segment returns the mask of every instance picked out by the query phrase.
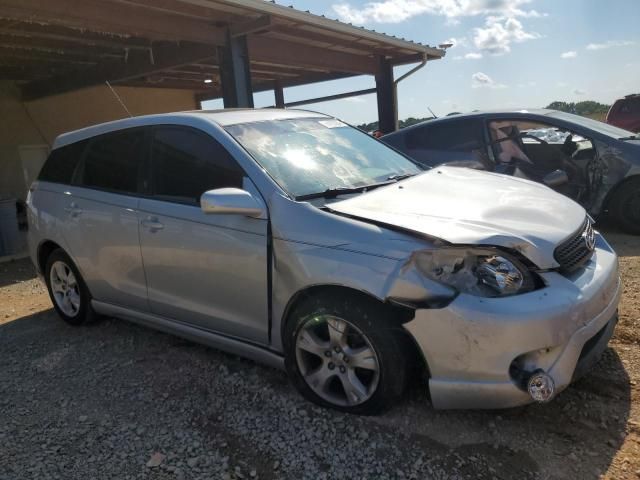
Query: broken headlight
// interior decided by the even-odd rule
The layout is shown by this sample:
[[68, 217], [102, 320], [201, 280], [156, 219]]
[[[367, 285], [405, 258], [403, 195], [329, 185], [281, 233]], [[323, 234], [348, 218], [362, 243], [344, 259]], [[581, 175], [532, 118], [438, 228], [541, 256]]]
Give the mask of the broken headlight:
[[513, 295], [530, 291], [536, 287], [532, 273], [519, 261], [506, 253], [497, 250], [462, 248], [446, 248], [429, 251], [423, 251], [418, 253], [416, 258], [418, 269], [429, 278], [449, 286], [460, 292], [485, 297], [499, 297]]

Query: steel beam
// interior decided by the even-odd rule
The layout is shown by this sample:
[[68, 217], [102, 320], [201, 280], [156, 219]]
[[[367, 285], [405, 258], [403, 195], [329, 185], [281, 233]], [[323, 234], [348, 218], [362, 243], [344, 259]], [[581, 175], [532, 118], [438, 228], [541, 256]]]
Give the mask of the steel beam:
[[324, 48], [301, 44], [296, 44], [283, 40], [262, 36], [250, 36], [249, 41], [249, 49], [251, 56], [256, 62], [269, 63], [282, 66], [295, 65], [299, 67], [307, 67], [326, 70], [332, 72], [346, 72], [358, 74], [375, 74], [378, 70], [378, 63], [374, 58], [364, 55], [359, 55], [332, 50]]
[[201, 61], [215, 57], [215, 51], [211, 46], [199, 45], [184, 45], [179, 47], [174, 45], [164, 45], [153, 48], [153, 62], [149, 54], [137, 52], [127, 63], [119, 62], [106, 62], [90, 67], [45, 79], [33, 81], [21, 87], [24, 100], [32, 100], [51, 95], [63, 93], [95, 85], [102, 84], [107, 81], [113, 84], [130, 81], [139, 78], [159, 73], [169, 69]]
[[154, 40], [187, 41], [219, 45], [224, 45], [224, 30], [211, 24], [205, 20], [189, 18], [165, 13], [133, 4], [121, 4], [116, 7], [110, 2], [91, 0], [0, 0], [0, 17], [19, 21], [61, 26], [111, 34], [140, 36]]
[[228, 37], [227, 45], [223, 47], [219, 47], [219, 54], [221, 61], [220, 76], [223, 95], [224, 108], [254, 108], [249, 55], [246, 36], [232, 36], [229, 32]]
[[274, 89], [275, 105], [276, 108], [285, 108], [284, 93], [282, 84], [278, 81], [276, 81], [274, 85]]
[[376, 93], [376, 88], [370, 88], [372, 89], [367, 89], [355, 91], [320, 97], [304, 100], [299, 101], [289, 102], [284, 105], [287, 107], [292, 107], [310, 104], [323, 102], [342, 99], [357, 96], [369, 94]]
[[378, 116], [379, 130], [386, 134], [397, 130], [398, 125], [397, 92], [394, 80], [393, 65], [381, 56], [380, 61], [379, 73], [375, 75], [377, 98]]

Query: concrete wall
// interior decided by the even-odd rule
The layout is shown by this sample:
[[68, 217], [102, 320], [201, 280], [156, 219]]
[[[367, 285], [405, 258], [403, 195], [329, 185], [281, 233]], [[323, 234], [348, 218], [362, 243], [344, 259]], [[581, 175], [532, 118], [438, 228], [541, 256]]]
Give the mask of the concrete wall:
[[[127, 113], [107, 86], [92, 87], [74, 92], [45, 98], [30, 102], [21, 102], [18, 89], [12, 82], [0, 82], [0, 198], [11, 196], [24, 200], [28, 187], [25, 183], [20, 160], [19, 147], [31, 145], [51, 145], [58, 134], [95, 124], [127, 117]], [[198, 108], [193, 92], [183, 90], [125, 87], [114, 87], [133, 116], [176, 111], [192, 110]]]

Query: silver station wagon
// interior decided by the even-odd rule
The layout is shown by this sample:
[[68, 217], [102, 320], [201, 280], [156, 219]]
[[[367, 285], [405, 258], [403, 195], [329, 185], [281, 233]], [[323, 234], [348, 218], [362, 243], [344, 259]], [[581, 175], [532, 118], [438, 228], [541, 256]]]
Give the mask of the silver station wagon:
[[294, 386], [312, 402], [352, 413], [371, 414], [387, 409], [400, 397], [411, 372], [420, 366], [435, 408], [500, 408], [550, 400], [597, 361], [615, 328], [620, 287], [616, 254], [596, 230], [582, 206], [540, 184], [493, 173], [453, 167], [437, 167], [425, 171], [391, 148], [332, 117], [306, 111], [267, 109], [192, 112], [138, 117], [90, 127], [60, 136], [28, 197], [29, 239], [32, 259], [44, 277], [58, 315], [76, 326], [103, 315], [124, 318], [287, 370]]

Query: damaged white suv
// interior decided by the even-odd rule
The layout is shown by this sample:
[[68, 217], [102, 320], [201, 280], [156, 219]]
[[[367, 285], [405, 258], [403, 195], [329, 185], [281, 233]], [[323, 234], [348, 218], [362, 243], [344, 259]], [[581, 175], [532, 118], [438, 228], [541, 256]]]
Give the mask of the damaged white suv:
[[285, 369], [300, 392], [315, 403], [355, 413], [376, 413], [391, 405], [403, 391], [410, 368], [419, 361], [427, 375], [430, 395], [435, 408], [499, 408], [549, 400], [592, 366], [606, 346], [615, 326], [620, 287], [616, 254], [595, 230], [583, 207], [538, 183], [452, 166], [424, 171], [391, 148], [331, 117], [303, 111], [270, 109], [180, 113], [133, 118], [88, 128], [60, 136], [28, 198], [30, 254], [45, 279], [57, 313], [71, 324], [79, 324], [103, 314], [132, 320]]

